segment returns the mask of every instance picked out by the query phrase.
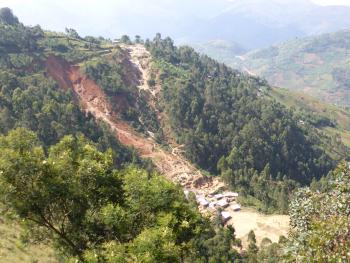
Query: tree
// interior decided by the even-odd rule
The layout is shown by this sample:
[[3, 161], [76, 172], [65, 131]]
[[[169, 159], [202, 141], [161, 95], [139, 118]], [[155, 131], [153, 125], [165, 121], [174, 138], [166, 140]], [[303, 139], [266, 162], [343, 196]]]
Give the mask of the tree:
[[256, 238], [255, 234], [253, 230], [251, 230], [248, 234], [248, 243], [249, 243], [247, 252], [248, 258], [249, 259], [248, 262], [253, 263], [258, 262], [257, 259], [258, 248], [256, 244]]
[[65, 28], [65, 31], [68, 36], [72, 38], [80, 39], [81, 38], [75, 29], [71, 28]]
[[[181, 188], [162, 177], [134, 166], [121, 170], [114, 169], [112, 151], [101, 152], [83, 136], [66, 136], [58, 143], [50, 148], [47, 155], [35, 134], [23, 128], [19, 128], [0, 138], [0, 200], [7, 208], [13, 211], [33, 229], [42, 233], [53, 241], [58, 248], [68, 255], [85, 262], [114, 262], [123, 258], [129, 258], [143, 262], [181, 262], [186, 258], [196, 258], [200, 256], [199, 247], [203, 246], [203, 240], [214, 238], [218, 238], [207, 220], [203, 218], [195, 206], [187, 201]], [[236, 255], [230, 244], [234, 238], [232, 230], [226, 235], [225, 244], [220, 251], [229, 255]], [[216, 241], [210, 247], [215, 252]]]
[[[258, 206], [264, 211], [272, 212], [276, 210], [286, 212], [289, 196], [298, 184], [304, 185], [310, 183], [313, 178], [319, 179], [323, 175], [327, 174], [334, 164], [331, 158], [322, 147], [316, 147], [322, 145], [317, 131], [311, 130], [303, 130], [297, 122], [296, 113], [288, 109], [279, 103], [261, 96], [257, 96], [257, 90], [268, 88], [266, 81], [248, 76], [242, 76], [233, 70], [205, 56], [201, 56], [189, 47], [176, 47], [171, 39], [162, 37], [158, 33], [153, 40], [148, 42], [146, 46], [156, 61], [159, 74], [157, 81], [163, 88], [159, 103], [163, 107], [176, 141], [185, 145], [184, 149], [186, 157], [203, 169], [215, 175], [220, 175], [230, 186], [243, 192], [257, 200]], [[288, 180], [281, 181], [284, 174]], [[343, 157], [347, 156], [345, 150]]]
[[135, 43], [138, 44], [142, 43], [142, 40], [140, 36], [138, 35], [136, 35], [135, 38]]
[[123, 35], [120, 39], [121, 42], [127, 44], [131, 44], [132, 43], [129, 36], [127, 35]]
[[350, 222], [349, 218], [350, 212], [350, 170], [348, 162], [342, 162], [328, 177], [328, 185], [325, 189], [313, 191], [309, 188], [303, 188], [298, 190], [291, 201], [290, 206], [290, 223], [292, 228], [290, 242], [286, 242], [285, 255], [285, 262], [291, 262], [297, 260], [301, 262], [349, 262], [350, 258], [348, 251], [350, 251], [350, 238], [349, 234], [350, 226]]
[[111, 170], [112, 161], [111, 152], [100, 153], [91, 145], [87, 144], [84, 138], [65, 137], [60, 143], [51, 148], [47, 158], [35, 134], [24, 129], [20, 128], [10, 132], [6, 137], [0, 137], [0, 146], [2, 150], [0, 156], [1, 186], [1, 197], [4, 203], [21, 217], [49, 231], [53, 236], [56, 243], [68, 252], [81, 258], [84, 251], [94, 235], [93, 230], [88, 226], [94, 219], [89, 216], [98, 213], [105, 203], [121, 201], [121, 182], [116, 173]]
[[229, 227], [225, 228], [225, 227], [220, 226], [215, 229], [215, 235], [211, 236], [205, 236], [201, 237], [206, 239], [204, 240], [200, 240], [199, 248], [200, 252], [200, 259], [196, 259], [188, 262], [199, 262], [232, 263], [240, 260], [241, 256], [236, 250], [232, 249], [232, 246], [241, 244], [240, 242], [235, 236], [233, 227]]
[[0, 23], [11, 25], [14, 25], [19, 24], [19, 21], [17, 17], [13, 15], [13, 13], [11, 9], [7, 7], [5, 7], [0, 9]]

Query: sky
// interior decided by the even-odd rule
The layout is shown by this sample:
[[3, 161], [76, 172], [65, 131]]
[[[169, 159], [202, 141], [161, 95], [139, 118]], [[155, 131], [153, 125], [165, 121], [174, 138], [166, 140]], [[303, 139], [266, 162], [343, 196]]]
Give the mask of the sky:
[[350, 0], [312, 0], [312, 2], [313, 2], [320, 5], [349, 5], [350, 7]]
[[[149, 27], [157, 23], [157, 32], [170, 32], [176, 35], [176, 31], [186, 27], [186, 23], [191, 19], [191, 23], [216, 13], [227, 6], [228, 2], [245, 0], [61, 0], [57, 1], [51, 0], [0, 0], [0, 7], [9, 6], [25, 25], [35, 25], [39, 24], [45, 29], [57, 31], [64, 31], [65, 27], [76, 28], [81, 35], [92, 35], [96, 36], [100, 35], [111, 38], [124, 34], [128, 34], [132, 36], [140, 32], [146, 32]], [[320, 5], [350, 5], [350, 0], [311, 0]]]
[[175, 27], [184, 26], [186, 19], [199, 19], [203, 17], [209, 16], [211, 12], [219, 12], [229, 0], [61, 0], [57, 1], [45, 0], [0, 0], [0, 7], [6, 6], [11, 8], [20, 21], [27, 25], [33, 25], [40, 24], [43, 28], [58, 31], [64, 31], [65, 27], [71, 27], [77, 29], [81, 35], [100, 35], [105, 36], [127, 34], [133, 35], [144, 31], [143, 29], [157, 21], [157, 32], [166, 32], [167, 27]]

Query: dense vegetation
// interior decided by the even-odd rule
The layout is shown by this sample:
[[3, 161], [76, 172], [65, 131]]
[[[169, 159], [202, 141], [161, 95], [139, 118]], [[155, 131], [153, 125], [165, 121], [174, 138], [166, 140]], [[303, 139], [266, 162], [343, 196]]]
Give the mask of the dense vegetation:
[[110, 59], [97, 58], [92, 60], [85, 63], [82, 69], [84, 73], [90, 77], [90, 78], [95, 80], [98, 85], [102, 87], [105, 92], [110, 95], [121, 93], [126, 90], [124, 79], [125, 74], [124, 69], [122, 64], [121, 51], [117, 50], [111, 57]]
[[344, 30], [338, 32], [300, 39], [293, 40], [267, 48], [250, 52], [244, 56], [244, 60], [236, 59], [232, 65], [241, 69], [247, 68], [252, 72], [264, 77], [273, 85], [287, 88], [293, 90], [302, 90], [327, 102], [332, 103], [336, 103], [347, 107], [349, 103], [350, 99], [349, 89], [350, 85], [349, 69], [350, 35], [350, 30]]
[[[82, 133], [94, 142], [98, 142], [100, 149], [107, 149], [107, 147], [111, 147], [121, 163], [126, 162], [130, 162], [134, 159], [133, 154], [125, 149], [108, 130], [105, 126], [98, 124], [91, 115], [86, 116], [73, 101], [73, 97], [71, 93], [59, 90], [57, 85], [52, 79], [47, 78], [43, 64], [44, 53], [40, 53], [40, 48], [36, 39], [37, 33], [33, 33], [33, 29], [25, 27], [22, 25], [14, 26], [4, 25], [0, 24], [0, 28], [7, 34], [0, 34], [0, 50], [5, 50], [1, 52], [0, 75], [0, 133], [6, 133], [13, 128], [20, 127], [24, 127], [36, 132], [38, 136], [44, 145], [48, 146], [58, 142], [64, 135]], [[14, 43], [20, 43], [13, 54], [8, 50], [8, 45], [13, 49]], [[21, 40], [26, 36], [30, 41]]]
[[[87, 40], [81, 40], [74, 30], [68, 28], [66, 36], [42, 31], [39, 27], [32, 28], [23, 26], [13, 17], [14, 24], [7, 23], [0, 11], [1, 22], [0, 49], [1, 53], [0, 76], [0, 135], [0, 201], [1, 213], [12, 214], [11, 217], [25, 224], [31, 240], [38, 242], [51, 243], [62, 256], [62, 260], [76, 259], [86, 262], [232, 262], [238, 258], [243, 258], [231, 246], [240, 242], [234, 238], [234, 229], [224, 229], [221, 224], [213, 225], [197, 211], [196, 203], [185, 199], [181, 188], [158, 175], [131, 151], [121, 145], [105, 126], [99, 123], [90, 115], [85, 115], [75, 103], [72, 94], [59, 89], [57, 84], [46, 74], [44, 60], [50, 54], [69, 56], [72, 60], [91, 59], [95, 46], [100, 40], [89, 38], [92, 48], [81, 49]], [[54, 37], [63, 45], [58, 48], [49, 44]]]
[[[232, 227], [223, 227], [219, 213], [213, 222], [202, 216], [193, 197], [186, 199], [181, 188], [162, 177], [130, 150], [121, 145], [106, 127], [81, 111], [74, 101], [73, 94], [59, 89], [57, 84], [46, 73], [44, 60], [48, 55], [55, 54], [83, 64], [85, 72], [103, 87], [112, 101], [117, 96], [124, 96], [129, 103], [123, 116], [142, 131], [152, 130], [161, 133], [161, 128], [153, 112], [146, 107], [143, 94], [138, 92], [134, 83], [127, 83], [122, 63], [123, 55], [119, 49], [111, 51], [107, 40], [90, 37], [81, 38], [74, 29], [67, 29], [65, 34], [45, 32], [38, 26], [32, 28], [23, 26], [9, 9], [0, 9], [0, 211], [25, 226], [29, 240], [51, 244], [60, 255], [61, 261], [74, 262], [246, 262], [294, 262], [296, 258], [301, 262], [348, 262], [350, 245], [349, 230], [350, 171], [347, 163], [341, 164], [335, 171], [324, 177], [334, 164], [334, 160], [349, 152], [344, 148], [337, 158], [330, 154], [316, 129], [339, 124], [324, 115], [311, 115], [307, 112], [290, 110], [263, 94], [271, 89], [265, 81], [244, 75], [195, 52], [189, 47], [175, 48], [171, 39], [161, 39], [160, 35], [145, 44], [154, 56], [152, 85], [160, 81], [163, 89], [158, 108], [167, 114], [174, 138], [186, 147], [186, 154], [197, 165], [215, 175], [220, 175], [229, 185], [243, 194], [242, 202], [258, 205], [265, 211], [288, 211], [288, 199], [295, 187], [311, 183], [310, 188], [302, 188], [294, 194], [289, 208], [292, 230], [289, 239], [281, 237], [277, 244], [265, 239], [257, 245], [254, 232], [249, 233], [247, 250], [239, 254], [235, 248], [241, 246]], [[123, 36], [124, 42], [130, 42], [129, 37]]]
[[299, 120], [299, 125], [308, 130], [313, 130], [319, 137], [321, 141], [323, 149], [332, 156], [333, 159], [339, 160], [348, 157], [350, 153], [350, 114], [349, 110], [319, 101], [313, 97], [309, 96], [302, 92], [296, 92], [280, 88], [272, 88], [267, 96], [294, 110], [296, 116]]
[[207, 262], [212, 258], [216, 258], [215, 262], [229, 262], [241, 256], [230, 248], [235, 240], [234, 233], [231, 229], [226, 230], [219, 226], [217, 234], [206, 219], [201, 216], [194, 203], [189, 203], [183, 194], [182, 189], [158, 175], [149, 173], [136, 167], [119, 170], [114, 169], [112, 151], [101, 152], [83, 136], [66, 136], [58, 143], [50, 148], [47, 155], [35, 134], [19, 127], [5, 136], [0, 137], [0, 162], [1, 202], [21, 218], [26, 220], [28, 227], [38, 234], [45, 235], [53, 240], [56, 248], [69, 257], [73, 256], [84, 262], [155, 262], [182, 262], [186, 259], [190, 261]]
[[253, 196], [263, 202], [262, 205], [265, 211], [269, 207], [276, 207], [283, 211], [287, 210], [286, 201], [290, 192], [298, 184], [306, 184], [311, 182], [312, 178], [319, 178], [327, 173], [332, 166], [332, 162], [329, 156], [319, 147], [320, 142], [315, 133], [301, 128], [294, 113], [278, 103], [264, 98], [261, 94], [262, 90], [270, 88], [266, 82], [258, 78], [249, 77], [220, 64], [205, 56], [200, 56], [188, 47], [176, 48], [170, 38], [162, 39], [159, 34], [152, 42], [145, 42], [148, 48], [156, 59], [155, 66], [159, 71], [159, 76], [162, 83], [162, 106], [169, 117], [171, 127], [178, 142], [186, 146], [187, 156], [201, 167], [215, 174], [221, 174], [226, 182], [246, 195]]
[[350, 173], [349, 164], [345, 162], [339, 165], [336, 169], [320, 182], [312, 184], [311, 188], [300, 189], [294, 196], [290, 206], [291, 226], [293, 230], [290, 237], [290, 243], [286, 252], [286, 261], [289, 262], [309, 262], [310, 258], [314, 262], [349, 262], [350, 258]]

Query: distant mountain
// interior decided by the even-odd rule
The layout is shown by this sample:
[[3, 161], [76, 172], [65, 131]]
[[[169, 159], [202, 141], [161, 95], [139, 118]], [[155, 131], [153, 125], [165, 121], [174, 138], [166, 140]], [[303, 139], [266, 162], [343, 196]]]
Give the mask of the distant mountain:
[[263, 76], [273, 85], [279, 86], [294, 90], [301, 90], [316, 96], [321, 99], [328, 102], [337, 103], [346, 106], [350, 106], [350, 30], [343, 30], [335, 33], [325, 34], [315, 37], [310, 37], [302, 39], [297, 39], [278, 45], [256, 51], [251, 52], [243, 57], [236, 58], [236, 62], [231, 64], [235, 67]]
[[220, 61], [228, 64], [232, 62], [232, 58], [238, 55], [242, 55], [248, 51], [245, 49], [237, 43], [223, 40], [213, 40], [209, 42], [189, 44], [193, 47], [199, 52], [207, 55], [211, 57]]
[[91, 1], [85, 11], [80, 13], [81, 1], [63, 1], [46, 1], [45, 6], [38, 1], [31, 2], [31, 9], [40, 15], [28, 15], [20, 1], [7, 1], [12, 9], [20, 12], [24, 23], [34, 25], [39, 24], [53, 31], [63, 31], [66, 26], [76, 29], [83, 36], [90, 35], [101, 35], [108, 38], [114, 38], [126, 34], [132, 37], [139, 34], [144, 38], [152, 39], [155, 34], [159, 32], [164, 36], [171, 36], [177, 44], [185, 43], [204, 43], [216, 40], [220, 40], [237, 43], [246, 49], [261, 48], [297, 37], [302, 37], [317, 34], [332, 32], [350, 27], [350, 6], [320, 6], [315, 4], [310, 0], [165, 0], [125, 0], [101, 2]]
[[294, 1], [288, 0], [273, 0], [269, 1], [263, 0], [250, 0], [242, 1], [234, 0], [221, 12], [209, 19], [202, 21], [202, 25], [192, 29], [190, 39], [205, 41], [216, 39], [221, 39], [227, 41], [233, 41], [248, 49], [261, 48], [297, 37], [303, 37], [315, 34], [327, 33], [343, 29], [350, 27], [350, 21], [349, 17], [350, 11], [350, 7], [344, 6], [319, 6], [307, 0], [298, 0]]

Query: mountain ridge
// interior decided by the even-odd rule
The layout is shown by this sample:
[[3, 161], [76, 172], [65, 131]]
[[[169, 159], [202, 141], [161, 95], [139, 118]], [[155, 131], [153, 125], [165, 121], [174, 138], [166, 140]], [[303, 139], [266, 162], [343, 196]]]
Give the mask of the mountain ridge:
[[329, 103], [336, 103], [342, 106], [348, 106], [350, 99], [350, 95], [348, 91], [349, 81], [347, 77], [349, 69], [350, 53], [350, 45], [348, 40], [350, 35], [350, 28], [332, 33], [292, 40], [264, 49], [248, 52], [243, 59], [235, 59], [231, 63], [234, 67], [245, 68], [254, 73], [263, 76], [273, 85], [288, 88], [292, 90], [302, 90], [323, 100]]

